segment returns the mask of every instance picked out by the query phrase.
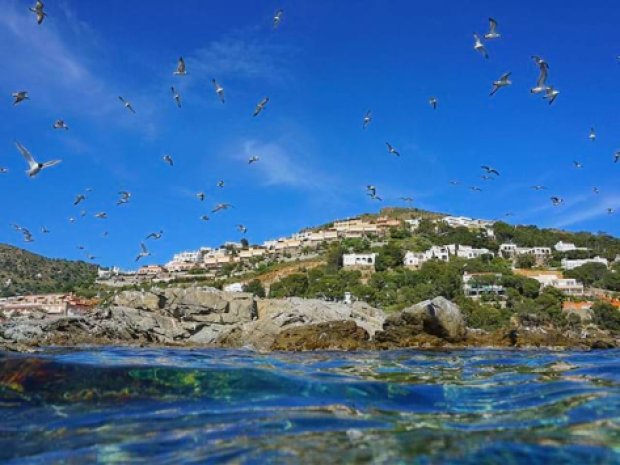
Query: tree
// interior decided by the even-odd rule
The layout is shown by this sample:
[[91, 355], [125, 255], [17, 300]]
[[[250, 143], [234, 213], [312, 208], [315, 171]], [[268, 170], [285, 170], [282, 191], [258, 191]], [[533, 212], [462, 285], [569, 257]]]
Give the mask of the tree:
[[598, 302], [592, 307], [593, 315], [593, 322], [602, 329], [614, 332], [620, 332], [620, 311], [612, 305], [606, 302]]
[[270, 297], [277, 298], [297, 296], [305, 296], [308, 288], [308, 280], [306, 274], [292, 274], [275, 283], [270, 288]]
[[536, 260], [534, 256], [529, 254], [523, 254], [518, 256], [517, 257], [515, 263], [516, 268], [519, 268], [530, 269], [534, 267], [536, 263]]
[[254, 279], [248, 283], [243, 286], [244, 292], [248, 292], [260, 298], [264, 298], [266, 295], [265, 289], [259, 279]]
[[404, 252], [396, 243], [391, 241], [387, 244], [378, 250], [378, 254], [375, 265], [377, 271], [383, 271], [396, 268], [403, 266]]
[[582, 282], [587, 286], [591, 286], [595, 283], [604, 279], [609, 272], [606, 266], [600, 263], [587, 263], [581, 266], [565, 272], [566, 277], [577, 279], [578, 281]]

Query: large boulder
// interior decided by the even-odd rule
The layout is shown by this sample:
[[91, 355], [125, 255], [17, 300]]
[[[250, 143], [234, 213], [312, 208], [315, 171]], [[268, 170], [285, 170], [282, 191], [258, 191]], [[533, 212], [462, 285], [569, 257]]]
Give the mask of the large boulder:
[[165, 306], [165, 298], [154, 289], [149, 291], [125, 291], [121, 292], [114, 297], [113, 302], [115, 306], [155, 312], [161, 309]]
[[295, 351], [322, 350], [355, 350], [367, 348], [369, 343], [369, 334], [362, 328], [356, 325], [355, 321], [335, 321], [291, 328], [281, 332], [276, 337], [271, 347], [272, 350]]

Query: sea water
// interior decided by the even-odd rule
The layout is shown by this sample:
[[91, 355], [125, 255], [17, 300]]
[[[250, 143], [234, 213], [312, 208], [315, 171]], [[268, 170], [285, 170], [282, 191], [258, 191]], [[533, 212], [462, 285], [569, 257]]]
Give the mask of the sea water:
[[261, 354], [250, 351], [110, 348], [51, 349], [34, 354], [0, 353], [0, 462], [14, 464], [317, 464], [597, 464], [620, 463], [620, 351], [569, 352], [504, 350], [277, 353]]

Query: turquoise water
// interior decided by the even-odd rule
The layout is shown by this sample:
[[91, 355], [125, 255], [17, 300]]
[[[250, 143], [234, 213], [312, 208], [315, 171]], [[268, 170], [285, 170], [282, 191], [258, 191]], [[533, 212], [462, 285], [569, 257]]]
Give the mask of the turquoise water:
[[50, 350], [37, 355], [0, 354], [0, 462], [15, 464], [205, 464], [443, 464], [595, 464], [620, 463], [620, 351], [570, 352], [473, 350], [441, 352], [413, 351], [362, 353], [258, 354], [246, 351], [139, 349]]

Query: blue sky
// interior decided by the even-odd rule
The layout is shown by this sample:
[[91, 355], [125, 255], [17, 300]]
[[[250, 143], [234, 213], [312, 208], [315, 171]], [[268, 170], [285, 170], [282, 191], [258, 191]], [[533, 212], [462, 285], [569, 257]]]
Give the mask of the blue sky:
[[[151, 262], [166, 262], [174, 252], [241, 239], [234, 225], [246, 224], [250, 242], [257, 243], [334, 219], [377, 210], [381, 206], [402, 205], [399, 196], [412, 196], [420, 208], [484, 218], [502, 218], [507, 211], [516, 213], [511, 222], [620, 234], [618, 216], [605, 214], [608, 207], [620, 208], [620, 163], [613, 164], [613, 153], [620, 148], [620, 66], [615, 57], [620, 54], [620, 8], [607, 1], [573, 2], [410, 1], [230, 0], [223, 2], [152, 0], [146, 10], [143, 2], [64, 0], [46, 2], [47, 20], [38, 27], [27, 0], [0, 0], [0, 58], [4, 64], [0, 79], [0, 164], [11, 171], [0, 176], [4, 197], [0, 220], [0, 240], [49, 256], [82, 259], [81, 244], [101, 263], [130, 267], [146, 234], [163, 229], [165, 237], [151, 244]], [[532, 54], [543, 56], [550, 64], [550, 82], [562, 92], [553, 106], [528, 92], [539, 75]], [[12, 143], [17, 139], [39, 159], [63, 158], [63, 163], [30, 180], [24, 173], [26, 166]], [[488, 16], [497, 18], [502, 38], [487, 44], [491, 59], [485, 60], [473, 50], [472, 32], [486, 33]], [[511, 70], [513, 85], [489, 99], [492, 81]], [[10, 226], [14, 222], [32, 230], [36, 241], [27, 245]], [[492, 165], [502, 173], [498, 180], [481, 181], [482, 164]], [[29, 90], [30, 100], [14, 108], [10, 96], [15, 90]], [[225, 88], [227, 102], [221, 105], [209, 81], [215, 77]], [[172, 74], [179, 56], [184, 56], [190, 75], [181, 78]], [[365, 194], [365, 185], [375, 184], [384, 202], [372, 202]], [[129, 205], [115, 207], [119, 189], [134, 193]], [[168, 90], [172, 84], [182, 92], [183, 108], [177, 109]], [[263, 114], [253, 119], [254, 106], [266, 95], [271, 99]], [[94, 189], [82, 206], [72, 207], [74, 196], [88, 188]], [[280, 28], [273, 31], [270, 19], [279, 7], [285, 11]], [[212, 216], [209, 211], [219, 202], [232, 203], [235, 208]], [[117, 99], [120, 94], [132, 102], [138, 114], [128, 113]], [[375, 118], [366, 131], [361, 129], [362, 117], [370, 108]], [[566, 205], [553, 209], [549, 196], [564, 196]], [[50, 126], [61, 117], [71, 130], [55, 131]], [[402, 152], [400, 159], [386, 153], [386, 140]], [[171, 169], [160, 159], [164, 153], [171, 153], [176, 165]], [[439, 110], [433, 111], [427, 102], [430, 95], [439, 98]], [[545, 184], [550, 190], [535, 193], [529, 185]], [[592, 125], [599, 137], [593, 144], [587, 137]], [[248, 167], [246, 160], [255, 153], [262, 160]], [[98, 211], [109, 212], [106, 221], [92, 217]], [[201, 190], [208, 196], [201, 204], [194, 195]], [[585, 164], [582, 170], [573, 168], [573, 159]], [[471, 185], [481, 186], [483, 193], [468, 191]], [[449, 184], [451, 178], [463, 181], [457, 188]], [[225, 189], [215, 187], [219, 178], [226, 181]], [[39, 233], [41, 225], [51, 230], [49, 236]], [[203, 213], [211, 216], [209, 223], [198, 220]]]

